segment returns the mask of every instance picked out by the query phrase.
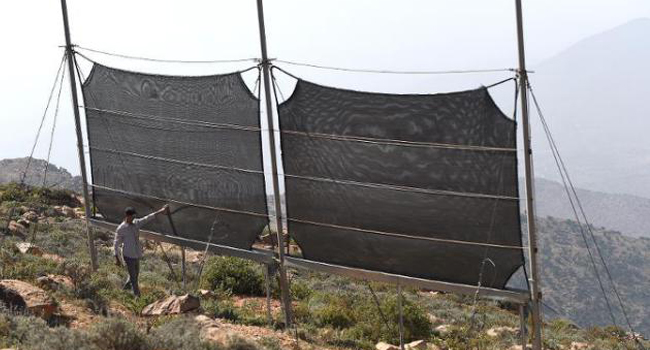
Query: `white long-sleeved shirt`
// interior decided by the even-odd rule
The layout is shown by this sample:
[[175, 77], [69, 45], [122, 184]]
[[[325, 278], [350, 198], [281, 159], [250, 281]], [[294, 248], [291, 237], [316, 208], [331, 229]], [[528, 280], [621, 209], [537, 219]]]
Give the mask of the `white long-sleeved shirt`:
[[134, 219], [132, 225], [125, 222], [121, 223], [116, 230], [114, 242], [114, 251], [116, 256], [120, 256], [120, 252], [123, 244], [123, 251], [122, 253], [124, 257], [133, 258], [141, 258], [143, 255], [142, 248], [139, 239], [139, 229], [146, 224], [155, 218], [156, 213], [152, 213], [142, 218]]

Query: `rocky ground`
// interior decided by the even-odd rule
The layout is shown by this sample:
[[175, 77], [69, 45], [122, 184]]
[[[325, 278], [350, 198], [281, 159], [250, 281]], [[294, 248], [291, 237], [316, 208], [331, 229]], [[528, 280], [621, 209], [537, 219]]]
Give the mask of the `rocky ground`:
[[[284, 326], [276, 281], [272, 282], [271, 321], [267, 319], [265, 285], [262, 269], [254, 263], [236, 259], [210, 256], [203, 259], [202, 252], [187, 250], [188, 282], [184, 291], [178, 279], [180, 268], [180, 249], [170, 245], [145, 242], [145, 256], [141, 268], [141, 298], [136, 298], [120, 287], [126, 276], [123, 268], [115, 266], [111, 248], [112, 232], [96, 231], [100, 268], [95, 272], [90, 271], [79, 199], [71, 193], [1, 187], [0, 229], [0, 294], [0, 348], [27, 349], [127, 349], [362, 349], [395, 350], [398, 339], [397, 322], [397, 297], [392, 286], [351, 280], [339, 277], [301, 271], [290, 271], [296, 326], [288, 330]], [[521, 349], [517, 313], [508, 305], [428, 291], [406, 290], [403, 302], [405, 309], [405, 336], [409, 349]], [[635, 343], [630, 335], [615, 327], [580, 329], [565, 320], [553, 320], [545, 325], [545, 349], [635, 349]], [[199, 278], [199, 266], [205, 259], [205, 265]], [[377, 294], [378, 307], [370, 292]], [[175, 273], [168, 270], [167, 257]]]

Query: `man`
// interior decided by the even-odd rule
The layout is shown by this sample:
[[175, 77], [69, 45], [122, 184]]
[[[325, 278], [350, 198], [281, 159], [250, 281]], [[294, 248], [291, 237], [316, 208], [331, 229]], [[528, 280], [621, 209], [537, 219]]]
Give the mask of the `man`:
[[157, 215], [168, 211], [169, 206], [165, 205], [159, 210], [139, 219], [135, 219], [136, 211], [132, 206], [125, 209], [125, 217], [123, 221], [117, 228], [114, 241], [114, 249], [117, 266], [122, 266], [119, 258], [121, 249], [124, 261], [126, 265], [129, 276], [124, 286], [124, 289], [131, 287], [135, 296], [139, 298], [140, 294], [138, 283], [139, 267], [139, 260], [143, 255], [142, 248], [139, 239], [139, 229], [146, 224], [155, 218]]

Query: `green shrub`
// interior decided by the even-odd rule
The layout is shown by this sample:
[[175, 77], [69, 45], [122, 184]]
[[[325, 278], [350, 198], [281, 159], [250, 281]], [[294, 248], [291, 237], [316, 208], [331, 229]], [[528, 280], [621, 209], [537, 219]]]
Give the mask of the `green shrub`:
[[230, 300], [207, 300], [202, 302], [201, 308], [202, 308], [204, 314], [212, 318], [221, 318], [236, 322], [240, 320], [240, 316], [238, 311]]
[[213, 343], [202, 341], [199, 332], [199, 327], [194, 320], [188, 317], [178, 317], [153, 329], [149, 335], [149, 344], [151, 349], [197, 350], [217, 350], [222, 348]]
[[52, 205], [66, 205], [72, 207], [76, 207], [80, 206], [80, 202], [75, 197], [73, 191], [62, 189], [55, 189], [43, 187], [35, 187], [13, 183], [3, 185], [0, 197], [1, 202], [29, 202]]
[[299, 280], [293, 280], [290, 285], [290, 289], [293, 300], [298, 300], [298, 301], [307, 299], [311, 296], [313, 292], [311, 288], [304, 282]]
[[148, 349], [146, 337], [135, 328], [130, 322], [116, 318], [107, 318], [99, 322], [95, 323], [88, 332], [88, 336], [92, 343], [101, 349], [112, 350], [144, 350]]
[[336, 329], [350, 328], [355, 323], [354, 300], [348, 296], [332, 295], [323, 295], [321, 300], [319, 301], [322, 305], [314, 310], [312, 314], [317, 325], [322, 327], [329, 326]]
[[232, 257], [220, 257], [211, 257], [206, 263], [201, 280], [201, 286], [206, 289], [217, 290], [227, 290], [233, 293], [238, 294], [257, 296], [261, 296], [265, 295], [265, 289], [264, 278], [258, 265], [249, 261]]
[[[381, 340], [394, 343], [399, 341], [399, 314], [397, 296], [383, 294], [378, 296], [382, 311], [380, 312], [371, 296], [359, 293], [327, 293], [319, 292], [313, 294], [308, 303], [304, 302], [299, 303], [296, 309], [297, 318], [303, 322], [311, 322], [320, 327], [329, 327], [342, 331], [339, 338], [335, 343], [342, 346], [353, 343], [357, 344]], [[428, 339], [432, 336], [431, 324], [424, 309], [404, 297], [403, 304], [404, 336], [406, 340], [411, 341], [421, 339]]]
[[20, 254], [14, 246], [15, 242], [10, 239], [5, 239], [3, 243], [0, 247], [0, 279], [17, 279], [29, 281], [33, 281], [38, 277], [47, 274], [57, 272], [57, 263], [51, 260], [28, 254]]

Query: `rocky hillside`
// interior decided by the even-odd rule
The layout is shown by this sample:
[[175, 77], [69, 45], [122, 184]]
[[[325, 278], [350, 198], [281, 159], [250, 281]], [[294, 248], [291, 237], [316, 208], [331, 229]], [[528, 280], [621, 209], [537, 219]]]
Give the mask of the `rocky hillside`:
[[[590, 262], [588, 253], [576, 222], [548, 217], [538, 219], [539, 239], [539, 247], [541, 254], [540, 266], [545, 303], [552, 308], [547, 314], [552, 317], [566, 317], [582, 326], [605, 325], [613, 323], [607, 311], [607, 307]], [[619, 232], [596, 228], [595, 234], [601, 250], [623, 300], [630, 318], [637, 331], [646, 335], [650, 335], [650, 320], [647, 316], [650, 312], [650, 239], [626, 237]], [[594, 255], [609, 299], [614, 308], [617, 324], [624, 325], [624, 320], [612, 289], [599, 258]], [[592, 252], [596, 254], [592, 243], [590, 242]]]
[[[135, 298], [121, 287], [126, 275], [123, 267], [116, 266], [112, 253], [110, 232], [96, 231], [100, 268], [94, 275], [89, 272], [81, 211], [61, 193], [51, 198], [42, 190], [19, 194], [0, 186], [3, 201], [0, 205], [0, 227], [6, 227], [6, 219], [11, 212], [11, 220], [25, 229], [22, 235], [10, 229], [10, 235], [0, 234], [0, 306], [0, 333], [0, 348], [36, 350], [47, 349], [207, 350], [348, 349], [393, 349], [397, 340], [398, 300], [394, 286], [353, 280], [336, 276], [290, 270], [296, 329], [284, 330], [276, 282], [272, 282], [271, 321], [266, 318], [264, 272], [258, 264], [233, 258], [209, 256], [199, 277], [198, 272], [203, 257], [201, 252], [188, 250], [188, 289], [182, 290], [179, 275], [179, 249], [146, 241], [140, 276], [141, 298]], [[404, 294], [405, 337], [414, 349], [444, 350], [459, 349], [518, 350], [518, 312], [505, 304], [428, 291], [409, 289]], [[545, 349], [636, 349], [625, 332], [615, 327], [579, 329], [564, 319], [547, 319], [544, 332]], [[557, 277], [558, 282], [547, 276], [548, 284], [572, 286], [570, 276]], [[545, 273], [567, 272], [545, 261]], [[541, 231], [560, 230], [565, 226], [550, 224]], [[557, 237], [545, 234], [544, 241], [555, 242]], [[569, 249], [561, 244], [561, 249], [543, 249], [552, 252]], [[552, 302], [553, 294], [549, 289], [547, 301]], [[572, 237], [565, 230], [556, 234]], [[561, 261], [559, 256], [547, 259]], [[175, 271], [171, 273], [167, 261]]]
[[[577, 188], [577, 193], [583, 204], [586, 214], [593, 225], [619, 231], [625, 235], [636, 237], [650, 237], [650, 199], [626, 194], [614, 194], [587, 190]], [[550, 216], [565, 219], [574, 219], [574, 215], [564, 188], [560, 183], [538, 178], [535, 181], [537, 213], [540, 217]]]
[[[47, 169], [46, 187], [62, 188], [80, 192], [82, 187], [81, 176], [74, 176], [66, 169], [50, 163], [49, 166], [46, 160], [33, 158], [31, 162], [25, 178], [25, 183], [29, 185], [42, 186], [46, 167], [47, 165]], [[15, 182], [20, 182], [23, 173], [28, 163], [29, 157], [24, 158], [4, 159], [0, 161], [0, 184]]]

